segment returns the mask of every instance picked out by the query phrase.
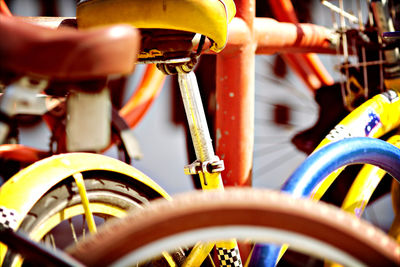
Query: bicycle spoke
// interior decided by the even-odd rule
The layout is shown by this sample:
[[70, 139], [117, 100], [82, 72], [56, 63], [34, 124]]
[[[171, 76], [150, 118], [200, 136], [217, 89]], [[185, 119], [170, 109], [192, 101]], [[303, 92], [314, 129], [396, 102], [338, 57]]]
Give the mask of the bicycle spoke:
[[55, 239], [53, 234], [49, 234], [49, 235], [51, 246], [53, 249], [56, 249]]
[[256, 144], [264, 144], [283, 145], [291, 143], [287, 140], [289, 139], [281, 140], [278, 139], [283, 137], [281, 136], [257, 136], [259, 137], [255, 137], [254, 142]]
[[73, 224], [71, 217], [70, 219], [68, 219], [69, 224], [73, 238], [75, 243], [78, 242], [78, 241], [74, 225]]
[[82, 216], [82, 234], [84, 240], [86, 237], [86, 216]]
[[[298, 154], [293, 153], [295, 150], [295, 148], [291, 147], [287, 147], [290, 148], [290, 151], [277, 158], [274, 159], [276, 160], [271, 161], [259, 168], [253, 171], [255, 172], [256, 177], [260, 177], [261, 174], [264, 175], [273, 171], [277, 168], [282, 168], [282, 165], [290, 159], [293, 159], [293, 157], [297, 157], [300, 155]], [[257, 179], [258, 178], [254, 179], [257, 180]]]
[[[271, 153], [274, 153], [280, 150], [284, 149], [281, 144], [272, 144], [274, 145], [270, 145], [264, 148], [259, 149], [253, 152], [254, 157], [262, 157], [267, 155]], [[290, 146], [286, 146], [285, 148], [291, 148]]]
[[[311, 106], [307, 106], [303, 105], [302, 106], [296, 105], [291, 104], [290, 107], [291, 110], [295, 112], [307, 113], [308, 114], [312, 112], [315, 112], [316, 110], [315, 108]], [[256, 93], [255, 96], [255, 100], [261, 103], [272, 106], [277, 105], [274, 103], [272, 103], [272, 99], [267, 96], [266, 96]]]
[[[272, 119], [267, 119], [255, 118], [255, 123], [265, 124], [266, 123], [277, 123]], [[296, 128], [301, 128], [304, 126], [297, 123], [288, 122], [284, 124], [284, 126], [289, 127], [291, 128], [289, 129]]]
[[[297, 89], [296, 90], [297, 86], [293, 84], [282, 85], [283, 82], [279, 82], [278, 84], [280, 87], [284, 87], [283, 90], [285, 90], [289, 91], [299, 99], [299, 103], [305, 107], [306, 107], [311, 103], [313, 102], [311, 97], [306, 95], [306, 94]], [[260, 80], [257, 78], [258, 75], [265, 78], [265, 79], [270, 80], [273, 82], [277, 83], [273, 78], [269, 78], [269, 76], [261, 74], [257, 74], [257, 72], [256, 71], [256, 82]], [[267, 90], [268, 89], [268, 85], [266, 88], [264, 85], [263, 89]], [[265, 82], [263, 81], [259, 81], [263, 83]], [[275, 87], [270, 87], [273, 88]]]

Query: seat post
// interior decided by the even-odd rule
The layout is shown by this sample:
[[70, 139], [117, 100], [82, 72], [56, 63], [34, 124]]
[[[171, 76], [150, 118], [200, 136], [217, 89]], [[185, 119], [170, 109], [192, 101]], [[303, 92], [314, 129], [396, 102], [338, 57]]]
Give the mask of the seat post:
[[[214, 151], [208, 127], [204, 110], [196, 77], [192, 70], [188, 73], [182, 72], [178, 72], [178, 80], [181, 93], [191, 135], [197, 159], [195, 162], [185, 167], [185, 174], [199, 174], [201, 183], [204, 190], [216, 189], [223, 190], [224, 187], [222, 181], [221, 172], [224, 168], [223, 161], [216, 156]], [[220, 263], [229, 262], [234, 266], [242, 266], [241, 258], [236, 240], [216, 242], [216, 247]], [[198, 243], [192, 250], [192, 252], [185, 261], [186, 266], [196, 266], [198, 260], [200, 263], [212, 249], [213, 244], [204, 244]], [[199, 255], [203, 255], [202, 259]]]
[[189, 128], [197, 160], [185, 167], [185, 173], [189, 175], [192, 174], [199, 174], [203, 190], [204, 189], [222, 189], [223, 185], [220, 173], [224, 168], [223, 161], [218, 158], [215, 154], [210, 135], [202, 102], [196, 77], [192, 70], [188, 73], [180, 71], [178, 74], [178, 80]]
[[191, 135], [197, 158], [202, 161], [208, 161], [214, 159], [215, 155], [211, 139], [201, 98], [197, 81], [195, 74], [192, 71], [188, 73], [178, 73], [178, 77], [179, 85], [183, 101]]

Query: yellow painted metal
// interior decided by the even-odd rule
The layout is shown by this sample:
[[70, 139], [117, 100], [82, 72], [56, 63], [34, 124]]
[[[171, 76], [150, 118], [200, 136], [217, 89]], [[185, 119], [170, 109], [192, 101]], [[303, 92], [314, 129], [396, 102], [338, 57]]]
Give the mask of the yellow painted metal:
[[[369, 114], [372, 112], [379, 117], [380, 121], [375, 130], [370, 133], [369, 137], [378, 138], [390, 131], [394, 129], [400, 125], [400, 102], [398, 91], [391, 91], [398, 96], [392, 96], [393, 100], [389, 101], [388, 97], [382, 94], [377, 95], [367, 101], [354, 110], [335, 127], [320, 143], [314, 151], [314, 152], [331, 143], [349, 137], [360, 137], [365, 136], [365, 128], [370, 120]], [[311, 197], [314, 200], [319, 200], [343, 170], [344, 167], [336, 170], [326, 177], [313, 191]], [[279, 261], [280, 257], [284, 254], [288, 247], [287, 245], [283, 245], [281, 248], [278, 260]]]
[[227, 40], [227, 26], [234, 16], [236, 12], [235, 4], [233, 0], [182, 0], [178, 1], [174, 0], [132, 0], [128, 1], [124, 0], [91, 0], [83, 2], [77, 6], [77, 19], [79, 28], [89, 28], [113, 24], [123, 23], [130, 24], [137, 28], [148, 28], [171, 29], [199, 33], [208, 37], [215, 42], [211, 49], [216, 52], [220, 51], [225, 47]]
[[[78, 204], [73, 206], [66, 208], [47, 219], [45, 223], [38, 226], [37, 228], [33, 229], [30, 235], [30, 238], [35, 241], [39, 241], [48, 233], [55, 227], [61, 223], [62, 221], [70, 219], [74, 217], [82, 214], [86, 212], [86, 208], [81, 204]], [[112, 217], [116, 217], [120, 218], [126, 215], [126, 210], [104, 203], [90, 202], [90, 209], [93, 214], [99, 214], [108, 216]], [[177, 266], [174, 260], [171, 255], [167, 252], [163, 252], [162, 254], [165, 259], [170, 267], [174, 267]], [[22, 264], [22, 260], [19, 260], [18, 266]]]
[[[371, 119], [370, 116], [371, 112], [379, 117], [380, 123], [375, 126], [374, 130], [370, 132], [368, 136], [371, 137], [377, 138], [397, 127], [400, 125], [400, 102], [398, 98], [390, 102], [387, 97], [382, 94], [379, 94], [368, 100], [352, 112], [337, 125], [318, 146], [314, 151], [316, 151], [330, 143], [347, 137], [359, 137], [366, 136], [365, 132], [365, 128]], [[341, 172], [345, 168], [340, 168], [326, 177], [322, 183], [313, 190], [312, 199], [319, 200]]]
[[[206, 244], [199, 244], [193, 248], [187, 260], [187, 266], [200, 266], [204, 260], [211, 251], [214, 245], [214, 243], [210, 243]], [[203, 190], [223, 190], [224, 186], [222, 182], [221, 175], [220, 173], [199, 173], [201, 184]], [[237, 241], [233, 239], [234, 240], [222, 241], [216, 242], [215, 245], [218, 248], [223, 248], [228, 250], [236, 248], [238, 252], [238, 246]], [[204, 183], [206, 179], [207, 183]], [[237, 257], [241, 257], [238, 254]]]
[[162, 252], [162, 255], [166, 261], [168, 265], [168, 266], [172, 267], [176, 267], [177, 265], [174, 260], [172, 256], [167, 252]]
[[[192, 248], [191, 252], [186, 259], [184, 265], [186, 267], [192, 267], [200, 266], [209, 254], [214, 247], [215, 243], [198, 243]], [[199, 177], [201, 184], [203, 190], [223, 190], [224, 188], [221, 177], [221, 173], [204, 173], [200, 172]]]
[[199, 173], [200, 183], [201, 181], [201, 186], [203, 190], [223, 190], [224, 186], [221, 177], [221, 173]]
[[[201, 105], [201, 101], [194, 75], [192, 72], [188, 74], [179, 74], [179, 82], [189, 126], [193, 144], [196, 152], [196, 156], [199, 161], [203, 162], [215, 159], [215, 154], [211, 142], [205, 117], [203, 113], [203, 108]], [[185, 266], [200, 266], [201, 264], [210, 252], [214, 246], [214, 244], [209, 243], [205, 244], [197, 244], [191, 251], [185, 262]], [[224, 188], [220, 172], [211, 173], [203, 170], [198, 173], [201, 184], [202, 190], [223, 190]], [[229, 241], [229, 250], [232, 245]]]
[[395, 216], [390, 229], [388, 233], [398, 241], [396, 242], [400, 242], [400, 191], [400, 185], [398, 181], [393, 179], [391, 190], [392, 202], [393, 209]]
[[[380, 182], [386, 173], [386, 172], [378, 167], [371, 165], [365, 164], [356, 177], [345, 198], [342, 204], [341, 208], [347, 212], [354, 214], [360, 217], [364, 211], [373, 193]], [[386, 141], [400, 148], [400, 135], [396, 135], [391, 137]], [[392, 225], [391, 233], [396, 237], [400, 233], [400, 229], [397, 229], [398, 223], [396, 219]], [[330, 262], [326, 262], [325, 266], [335, 267], [342, 266], [338, 264]]]
[[201, 265], [205, 259], [209, 256], [210, 251], [213, 249], [214, 245], [215, 245], [220, 248], [229, 249], [227, 250], [237, 248], [237, 244], [236, 240], [233, 240], [229, 241], [221, 241], [216, 243], [197, 243], [193, 248], [191, 252], [186, 259], [183, 265], [185, 267], [196, 267], [201, 266]]
[[17, 223], [20, 223], [23, 217], [43, 194], [56, 184], [66, 178], [71, 176], [76, 173], [95, 170], [108, 171], [122, 174], [132, 178], [146, 185], [155, 191], [163, 198], [172, 199], [161, 187], [148, 177], [135, 168], [118, 160], [103, 155], [88, 153], [67, 153], [53, 156], [37, 162], [20, 171], [9, 180], [1, 187], [0, 194], [0, 206], [15, 210], [20, 217]]
[[[84, 213], [84, 209], [82, 205], [78, 204], [67, 208], [55, 214], [46, 220], [46, 222], [33, 229], [32, 230], [29, 237], [35, 241], [39, 241], [48, 233], [55, 227], [61, 223], [62, 221], [67, 220], [76, 216]], [[94, 213], [112, 216], [113, 217], [121, 217], [125, 215], [126, 211], [116, 207], [103, 203], [90, 203], [92, 212]], [[21, 266], [23, 262], [21, 258], [18, 257], [14, 262], [13, 267]]]
[[88, 224], [88, 228], [90, 232], [91, 233], [95, 233], [97, 232], [97, 228], [94, 219], [93, 214], [90, 208], [89, 201], [87, 195], [86, 189], [83, 178], [82, 174], [79, 172], [72, 175], [78, 188], [82, 204], [84, 208], [84, 212], [86, 220]]
[[185, 260], [184, 264], [182, 265], [185, 267], [196, 267], [201, 266], [201, 265], [215, 245], [215, 243], [197, 243], [193, 248], [191, 252]]
[[[35, 241], [41, 240], [46, 234], [63, 221], [74, 217], [80, 215], [84, 213], [84, 207], [80, 204], [78, 204], [67, 208], [55, 214], [48, 218], [44, 224], [39, 225], [34, 229], [33, 229], [31, 235], [30, 233], [30, 238]], [[116, 207], [108, 205], [104, 203], [90, 203], [91, 209], [93, 213], [98, 214], [108, 215], [112, 217], [121, 217], [125, 215], [126, 211]]]
[[225, 241], [220, 241], [216, 243], [216, 247], [218, 254], [218, 258], [221, 266], [243, 266], [240, 253], [238, 246], [238, 245], [235, 239], [231, 239], [233, 240]]
[[353, 183], [344, 200], [341, 208], [346, 211], [357, 215], [361, 215], [366, 207], [371, 196], [374, 191], [383, 177], [387, 173], [376, 166], [366, 164], [360, 171], [357, 176]]
[[395, 214], [398, 214], [400, 210], [400, 183], [395, 180], [393, 180], [391, 189], [392, 203], [393, 209]]
[[[223, 248], [229, 249], [237, 247], [237, 243], [234, 239], [230, 241], [225, 241], [214, 243], [199, 243], [194, 246], [189, 255], [186, 259], [184, 266], [189, 266], [191, 267], [200, 266], [209, 254], [215, 245], [218, 247]], [[203, 190], [223, 190], [224, 188], [221, 177], [221, 173], [199, 173], [201, 184]]]
[[217, 246], [222, 247], [228, 249], [232, 249], [236, 247], [237, 245], [237, 244], [236, 240], [231, 240], [229, 241], [221, 241], [217, 242]]
[[[342, 204], [342, 209], [348, 212], [353, 213], [359, 216], [362, 214], [372, 195], [381, 180], [386, 173], [386, 172], [378, 167], [371, 165], [366, 164], [361, 170], [354, 181]], [[386, 141], [400, 148], [400, 135], [396, 135], [391, 137]]]
[[400, 243], [400, 214], [398, 213], [397, 213], [393, 221], [390, 229], [389, 230], [388, 234], [394, 238], [395, 238], [398, 243]]
[[[19, 226], [25, 216], [37, 201], [51, 188], [63, 180], [79, 172], [84, 173], [85, 171], [98, 170], [107, 171], [121, 174], [136, 180], [146, 185], [157, 193], [162, 197], [168, 199], [172, 199], [161, 187], [148, 177], [133, 167], [118, 160], [103, 155], [88, 153], [68, 153], [50, 157], [37, 162], [20, 171], [5, 183], [0, 190], [0, 206], [9, 209], [14, 210], [17, 215], [17, 225]], [[3, 260], [5, 253], [6, 247], [0, 243], [0, 256]]]

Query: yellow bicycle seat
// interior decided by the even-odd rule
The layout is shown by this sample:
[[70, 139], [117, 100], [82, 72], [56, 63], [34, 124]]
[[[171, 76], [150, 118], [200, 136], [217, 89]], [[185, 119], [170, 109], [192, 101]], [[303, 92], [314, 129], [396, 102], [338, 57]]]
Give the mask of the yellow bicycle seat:
[[184, 31], [202, 34], [212, 41], [211, 51], [219, 52], [225, 47], [227, 40], [227, 26], [234, 16], [236, 11], [235, 5], [233, 0], [79, 0], [77, 6], [77, 20], [79, 28], [89, 28], [104, 25], [120, 23], [127, 23], [132, 25], [137, 28], [146, 29], [163, 29]]

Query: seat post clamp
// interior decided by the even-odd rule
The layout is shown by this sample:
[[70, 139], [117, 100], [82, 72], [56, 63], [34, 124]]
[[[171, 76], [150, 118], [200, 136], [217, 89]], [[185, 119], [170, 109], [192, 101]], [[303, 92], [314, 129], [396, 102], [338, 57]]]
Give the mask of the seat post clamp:
[[223, 160], [220, 160], [218, 156], [217, 156], [212, 160], [200, 162], [202, 161], [198, 160], [197, 160], [190, 164], [184, 167], [184, 171], [186, 175], [192, 175], [200, 173], [219, 173], [223, 171], [225, 169]]

